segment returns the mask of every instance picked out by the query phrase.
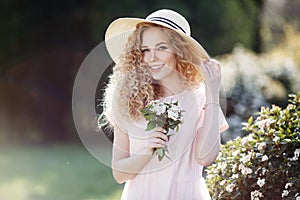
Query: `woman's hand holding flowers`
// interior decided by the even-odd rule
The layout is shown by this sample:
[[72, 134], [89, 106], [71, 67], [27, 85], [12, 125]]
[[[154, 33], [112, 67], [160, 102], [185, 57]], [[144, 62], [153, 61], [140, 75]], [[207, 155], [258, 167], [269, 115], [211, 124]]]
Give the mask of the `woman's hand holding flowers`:
[[150, 136], [146, 139], [148, 139], [147, 146], [145, 147], [146, 149], [146, 153], [152, 154], [155, 149], [159, 148], [163, 148], [167, 146], [168, 138], [168, 136], [166, 134], [166, 130], [161, 127], [157, 126], [151, 131]]
[[170, 132], [169, 134], [170, 129], [178, 131], [179, 130], [179, 126], [183, 121], [183, 114], [184, 110], [181, 110], [178, 105], [178, 102], [165, 102], [161, 100], [154, 100], [149, 103], [144, 109], [140, 110], [143, 117], [148, 121], [146, 131], [153, 131], [149, 139], [148, 147], [150, 148], [152, 152], [158, 156], [159, 162], [166, 156], [170, 161], [171, 159], [167, 156], [168, 150], [166, 143], [171, 135]]

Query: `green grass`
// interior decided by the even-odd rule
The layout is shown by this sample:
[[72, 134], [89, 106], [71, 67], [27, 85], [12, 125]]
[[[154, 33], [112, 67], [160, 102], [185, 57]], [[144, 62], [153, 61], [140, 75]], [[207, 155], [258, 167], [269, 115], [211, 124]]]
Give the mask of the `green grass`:
[[92, 156], [83, 146], [77, 145], [57, 145], [55, 146], [46, 146], [32, 147], [28, 146], [8, 147], [0, 147], [0, 199], [7, 200], [109, 200], [120, 199], [122, 185], [118, 185], [114, 180], [112, 176], [111, 169], [103, 164]]

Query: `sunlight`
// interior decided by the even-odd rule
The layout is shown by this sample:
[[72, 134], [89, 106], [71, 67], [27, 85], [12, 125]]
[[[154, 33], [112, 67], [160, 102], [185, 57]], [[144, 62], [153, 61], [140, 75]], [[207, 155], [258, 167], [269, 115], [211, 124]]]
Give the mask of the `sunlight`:
[[47, 191], [47, 190], [46, 186], [39, 183], [33, 183], [27, 179], [23, 177], [19, 177], [5, 183], [0, 184], [0, 199], [13, 200], [13, 199], [24, 200], [31, 200], [33, 196], [39, 196], [44, 195]]

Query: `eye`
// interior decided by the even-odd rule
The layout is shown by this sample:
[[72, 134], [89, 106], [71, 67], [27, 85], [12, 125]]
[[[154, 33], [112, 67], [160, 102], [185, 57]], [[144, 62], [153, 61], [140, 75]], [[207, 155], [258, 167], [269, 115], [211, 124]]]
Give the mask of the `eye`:
[[150, 51], [150, 49], [146, 48], [145, 48], [140, 50], [142, 51], [140, 52], [145, 53]]
[[169, 49], [167, 46], [163, 45], [161, 47], [160, 45], [157, 49], [160, 51], [164, 51]]

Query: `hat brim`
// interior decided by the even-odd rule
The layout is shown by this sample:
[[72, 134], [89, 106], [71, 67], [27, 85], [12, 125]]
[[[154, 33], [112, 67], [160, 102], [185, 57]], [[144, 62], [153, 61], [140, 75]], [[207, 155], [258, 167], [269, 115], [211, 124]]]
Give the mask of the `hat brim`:
[[[128, 40], [129, 35], [136, 29], [137, 24], [144, 22], [160, 25], [169, 28], [164, 24], [157, 22], [153, 22], [145, 19], [135, 18], [119, 18], [112, 22], [107, 29], [105, 35], [105, 42], [107, 50], [109, 54], [114, 62], [117, 62]], [[193, 38], [180, 31], [170, 28], [175, 31], [188, 41], [197, 49], [199, 50], [200, 56], [202, 60], [206, 60], [210, 59], [208, 54], [199, 42], [198, 42]]]

